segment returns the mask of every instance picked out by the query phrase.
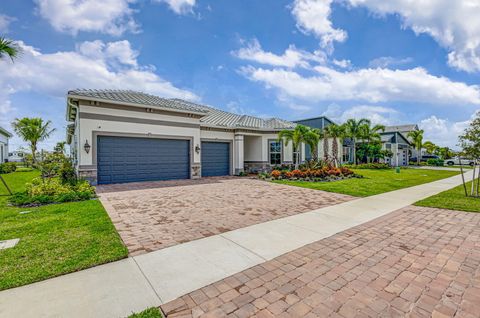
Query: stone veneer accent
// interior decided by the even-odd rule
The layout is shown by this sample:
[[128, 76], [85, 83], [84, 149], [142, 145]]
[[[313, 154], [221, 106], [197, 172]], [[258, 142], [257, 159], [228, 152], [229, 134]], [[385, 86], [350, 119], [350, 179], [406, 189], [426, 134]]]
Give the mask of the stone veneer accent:
[[199, 163], [192, 163], [191, 166], [191, 179], [197, 179], [201, 177], [201, 164]]
[[97, 184], [97, 169], [79, 169], [78, 172], [78, 177], [83, 179], [87, 180], [90, 184], [95, 185]]

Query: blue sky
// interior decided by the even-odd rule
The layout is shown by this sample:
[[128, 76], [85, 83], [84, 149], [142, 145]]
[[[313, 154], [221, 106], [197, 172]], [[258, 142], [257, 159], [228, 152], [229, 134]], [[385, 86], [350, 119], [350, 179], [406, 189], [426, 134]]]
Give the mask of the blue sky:
[[[58, 131], [43, 147], [48, 147], [64, 138], [65, 95], [70, 88], [105, 88], [134, 89], [166, 97], [180, 97], [235, 112], [264, 117], [278, 117], [290, 120], [325, 115], [340, 123], [350, 117], [366, 117], [383, 124], [418, 123], [426, 132], [426, 138], [442, 145], [455, 146], [457, 137], [480, 106], [480, 5], [470, 1], [430, 0], [420, 4], [402, 0], [381, 1], [375, 0], [232, 0], [218, 1], [196, 0], [41, 0], [31, 1], [3, 0], [0, 5], [0, 34], [18, 41], [25, 51], [15, 64], [3, 59], [0, 64], [0, 125], [11, 130], [10, 123], [16, 117], [39, 116], [52, 121]], [[11, 148], [17, 148], [24, 143], [14, 137]]]

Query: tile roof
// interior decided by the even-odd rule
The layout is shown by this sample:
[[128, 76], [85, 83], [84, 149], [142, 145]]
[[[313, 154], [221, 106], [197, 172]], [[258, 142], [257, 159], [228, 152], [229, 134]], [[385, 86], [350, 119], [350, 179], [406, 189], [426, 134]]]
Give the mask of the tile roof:
[[410, 124], [406, 125], [388, 126], [385, 127], [385, 131], [384, 132], [406, 132], [417, 130], [418, 130], [418, 126], [415, 124]]
[[223, 128], [238, 129], [243, 129], [277, 130], [294, 128], [296, 124], [291, 122], [276, 118], [265, 119], [253, 116], [236, 114], [224, 111], [210, 106], [202, 105], [180, 99], [167, 99], [145, 93], [128, 90], [73, 90], [68, 92], [69, 95], [106, 100], [114, 102], [120, 102], [131, 103], [156, 107], [166, 108], [174, 110], [187, 111], [204, 114], [200, 121], [204, 126], [211, 126]]
[[202, 113], [207, 113], [202, 107], [198, 107], [194, 104], [189, 105], [180, 103], [173, 99], [168, 99], [145, 93], [131, 90], [109, 90], [87, 89], [76, 89], [68, 92], [68, 95], [75, 96], [98, 99], [115, 102], [119, 102], [149, 106], [189, 112]]

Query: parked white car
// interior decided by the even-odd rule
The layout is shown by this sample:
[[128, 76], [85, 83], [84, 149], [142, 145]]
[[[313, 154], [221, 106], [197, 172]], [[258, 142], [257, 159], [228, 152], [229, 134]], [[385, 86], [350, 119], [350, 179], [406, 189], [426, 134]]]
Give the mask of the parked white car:
[[447, 159], [444, 161], [445, 165], [453, 166], [454, 165], [468, 165], [473, 166], [474, 164], [474, 160], [472, 159], [462, 158], [458, 158], [459, 157], [455, 158]]

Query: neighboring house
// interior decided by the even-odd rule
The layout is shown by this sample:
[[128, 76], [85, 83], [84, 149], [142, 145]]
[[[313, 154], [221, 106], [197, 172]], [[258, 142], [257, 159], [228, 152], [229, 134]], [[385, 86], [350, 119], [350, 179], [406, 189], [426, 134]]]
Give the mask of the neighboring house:
[[26, 157], [27, 153], [23, 151], [14, 151], [8, 153], [8, 161], [11, 162], [24, 162]]
[[404, 134], [398, 131], [393, 130], [389, 129], [387, 133], [387, 129], [381, 134], [382, 149], [391, 151], [393, 157], [384, 159], [384, 161], [392, 166], [407, 166], [411, 155], [412, 148], [412, 144]]
[[12, 136], [12, 134], [6, 130], [4, 128], [0, 127], [0, 163], [3, 163], [8, 161], [8, 152], [9, 140]]
[[[322, 130], [326, 127], [335, 123], [328, 118], [324, 116], [317, 117], [299, 120], [294, 121], [294, 123]], [[348, 147], [349, 140], [347, 139], [342, 140], [338, 139], [338, 154], [340, 162], [350, 162], [350, 158], [349, 155], [351, 151]], [[306, 160], [312, 159], [312, 153], [309, 145], [302, 145], [302, 152], [305, 156], [300, 158]], [[322, 159], [324, 156], [324, 142], [322, 139], [317, 147], [318, 151], [318, 158]], [[332, 146], [333, 140], [328, 138], [328, 144], [329, 146], [328, 153], [331, 157], [332, 153]]]
[[102, 184], [141, 181], [198, 178], [202, 176], [218, 176], [238, 174], [244, 171], [257, 171], [266, 169], [276, 165], [293, 162], [293, 151], [291, 142], [287, 147], [277, 140], [279, 131], [285, 129], [294, 129], [295, 123], [275, 118], [264, 119], [251, 116], [234, 114], [211, 107], [197, 104], [178, 99], [167, 99], [139, 92], [120, 90], [74, 90], [67, 93], [67, 120], [71, 122], [67, 127], [67, 139], [78, 174], [95, 184]]

